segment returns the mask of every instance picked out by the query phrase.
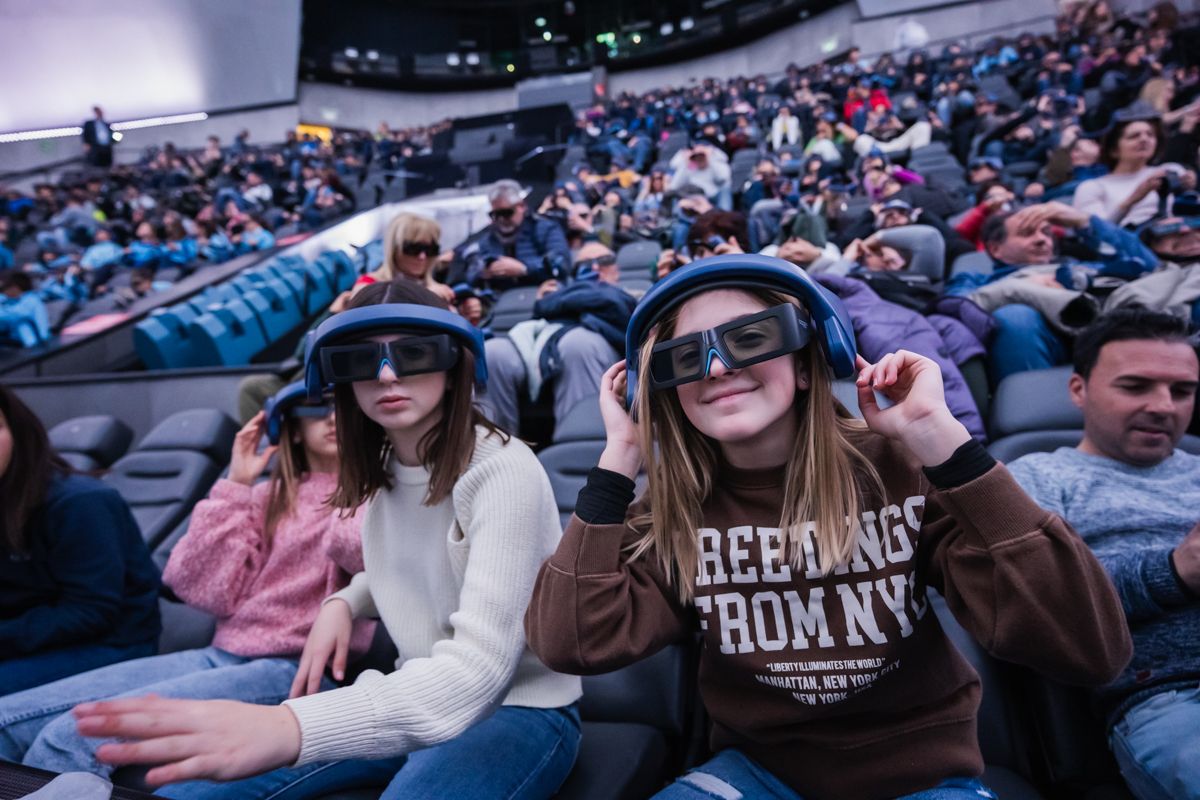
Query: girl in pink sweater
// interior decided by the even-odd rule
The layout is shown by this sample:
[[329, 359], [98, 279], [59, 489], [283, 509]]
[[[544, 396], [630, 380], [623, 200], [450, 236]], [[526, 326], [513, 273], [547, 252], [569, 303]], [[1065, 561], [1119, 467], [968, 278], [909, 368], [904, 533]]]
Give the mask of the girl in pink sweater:
[[[105, 741], [81, 737], [68, 710], [81, 702], [125, 695], [230, 700], [275, 704], [287, 698], [310, 627], [323, 599], [347, 584], [351, 575], [363, 569], [358, 515], [345, 517], [325, 503], [335, 488], [338, 463], [333, 406], [304, 404], [304, 384], [294, 384], [282, 390], [236, 435], [228, 478], [220, 480], [193, 511], [188, 531], [173, 551], [162, 580], [185, 602], [218, 618], [212, 646], [119, 663], [4, 697], [0, 705], [0, 758], [55, 771], [87, 771], [107, 776], [113, 768], [94, 759], [95, 750]], [[355, 625], [349, 652], [366, 652], [374, 623]], [[278, 456], [269, 481], [256, 483], [273, 454]], [[275, 444], [257, 453], [258, 442], [268, 429]], [[342, 679], [345, 663], [334, 663], [334, 676]]]

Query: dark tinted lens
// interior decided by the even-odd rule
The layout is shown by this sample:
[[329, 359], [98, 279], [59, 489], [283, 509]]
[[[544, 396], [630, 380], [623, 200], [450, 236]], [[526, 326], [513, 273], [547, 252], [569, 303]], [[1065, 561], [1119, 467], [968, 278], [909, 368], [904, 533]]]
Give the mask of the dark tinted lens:
[[514, 213], [514, 209], [509, 208], [505, 209], [494, 209], [488, 213], [492, 219], [507, 219], [512, 217]]
[[333, 409], [332, 405], [301, 405], [293, 408], [291, 412], [291, 416], [305, 418], [324, 418], [330, 414]]
[[437, 368], [439, 350], [436, 343], [428, 340], [399, 340], [389, 343], [389, 352], [398, 375], [403, 372], [430, 371]]
[[431, 258], [436, 257], [439, 253], [439, 246], [435, 243], [405, 242], [401, 250], [405, 255], [415, 257], [424, 254]]
[[725, 331], [722, 336], [723, 344], [733, 358], [739, 361], [747, 360], [781, 350], [784, 343], [784, 336], [780, 320], [776, 317], [769, 317]]
[[373, 343], [365, 343], [357, 345], [335, 348], [328, 351], [328, 363], [330, 374], [326, 378], [336, 382], [367, 380], [377, 377], [380, 361], [379, 347]]
[[682, 380], [702, 374], [703, 362], [700, 343], [694, 340], [655, 352], [651, 360], [651, 374], [654, 382], [663, 383]]

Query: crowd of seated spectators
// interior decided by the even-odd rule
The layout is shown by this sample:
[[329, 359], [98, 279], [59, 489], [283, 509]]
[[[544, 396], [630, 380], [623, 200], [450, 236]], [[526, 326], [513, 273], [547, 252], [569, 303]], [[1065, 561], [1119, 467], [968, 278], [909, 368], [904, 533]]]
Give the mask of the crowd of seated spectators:
[[740, 77], [620, 96], [581, 111], [559, 179], [535, 209], [513, 188], [492, 193], [492, 226], [456, 249], [456, 259], [438, 264], [436, 278], [487, 296], [515, 287], [569, 281], [580, 250], [595, 241], [613, 250], [646, 239], [663, 245], [657, 265], [645, 275], [655, 279], [698, 257], [740, 251], [777, 255], [803, 266], [848, 303], [868, 358], [901, 331], [903, 344], [940, 360], [959, 415], [978, 436], [985, 436], [978, 408], [1006, 375], [1068, 363], [1073, 335], [1105, 309], [1136, 302], [1190, 314], [1199, 298], [1175, 272], [1200, 260], [1200, 207], [1195, 196], [1200, 117], [1200, 67], [1185, 43], [1195, 30], [1171, 3], [1160, 3], [1140, 17], [1120, 16], [1101, 1], [1076, 8], [1058, 19], [1054, 33], [991, 39], [976, 50], [959, 43], [866, 59], [855, 49], [836, 62], [789, 66], [782, 78]]
[[[903, 347], [938, 363], [950, 411], [979, 440], [987, 439], [984, 404], [1000, 381], [1022, 371], [1073, 364], [1069, 394], [1084, 416], [1081, 445], [1016, 461], [1012, 472], [1039, 505], [1064, 517], [1092, 548], [1115, 585], [1133, 636], [1134, 662], [1100, 694], [1106, 734], [1137, 797], [1194, 796], [1200, 787], [1193, 758], [1200, 695], [1195, 688], [1196, 601], [1200, 590], [1200, 535], [1190, 500], [1198, 493], [1196, 459], [1177, 449], [1193, 419], [1197, 367], [1193, 329], [1200, 316], [1200, 201], [1195, 192], [1200, 140], [1200, 69], [1187, 46], [1195, 32], [1168, 2], [1139, 19], [1117, 15], [1101, 0], [1082, 4], [1058, 20], [1055, 34], [883, 56], [871, 63], [855, 50], [836, 63], [790, 67], [780, 80], [736, 79], [620, 97], [582, 113], [573, 141], [582, 155], [537, 206], [519, 182], [501, 180], [488, 191], [491, 225], [450, 252], [435, 220], [403, 213], [386, 230], [383, 262], [312, 324], [363, 305], [362, 289], [391, 280], [449, 306], [485, 332], [489, 380], [481, 410], [505, 431], [520, 432], [522, 405], [548, 396], [556, 418], [599, 391], [603, 372], [623, 356], [624, 334], [639, 297], [619, 265], [622, 248], [648, 241], [660, 245], [640, 276], [649, 282], [709, 256], [759, 252], [798, 264], [840, 299], [851, 316], [860, 354], [873, 362]], [[1, 231], [36, 241], [40, 269], [0, 272], [0, 310], [32, 317], [31, 296], [98, 290], [138, 297], [154, 291], [167, 264], [187, 268], [163, 242], [188, 241], [202, 259], [220, 234], [232, 248], [258, 249], [272, 234], [320, 225], [321, 197], [345, 199], [339, 177], [378, 159], [396, 169], [428, 143], [435, 129], [398, 131], [382, 126], [377, 135], [344, 140], [344, 150], [296, 139], [272, 155], [246, 150], [213, 159], [159, 152], [146, 166], [161, 182], [153, 191], [135, 180], [110, 193], [121, 172], [65, 190], [42, 186], [27, 206], [11, 195]], [[243, 472], [213, 491], [245, 494], [267, 462], [254, 446], [264, 429], [263, 404], [298, 375], [249, 377], [241, 389]], [[491, 336], [487, 307], [515, 289], [533, 295], [529, 319]], [[194, 213], [145, 204], [173, 175], [206, 200]], [[39, 475], [52, 499], [72, 488], [99, 503], [105, 496], [48, 462]], [[153, 610], [143, 628], [118, 642], [129, 651], [101, 654], [114, 662], [144, 654]], [[0, 340], [36, 338], [46, 322], [7, 326], [0, 315]], [[29, 413], [0, 392], [0, 432]], [[288, 156], [306, 149], [334, 158], [333, 166]], [[330, 406], [302, 421], [333, 427]], [[0, 459], [0, 488], [13, 486], [16, 474]], [[131, 545], [120, 556], [140, 565], [146, 553]], [[130, 284], [114, 288], [112, 276], [127, 266]], [[8, 671], [23, 678], [30, 665], [14, 659]]]
[[[283, 144], [252, 145], [246, 130], [225, 146], [213, 135], [202, 150], [188, 152], [170, 145], [148, 149], [137, 162], [63, 175], [57, 184], [37, 184], [30, 195], [11, 189], [0, 196], [0, 273], [15, 271], [31, 275], [34, 296], [45, 302], [57, 302], [56, 329], [87, 304], [86, 315], [121, 310], [139, 298], [205, 266], [220, 263], [246, 253], [273, 249], [277, 239], [311, 230], [354, 211], [356, 203], [352, 185], [364, 168], [363, 150], [356, 137], [340, 137], [331, 143], [289, 131]], [[103, 297], [107, 302], [88, 303]]]

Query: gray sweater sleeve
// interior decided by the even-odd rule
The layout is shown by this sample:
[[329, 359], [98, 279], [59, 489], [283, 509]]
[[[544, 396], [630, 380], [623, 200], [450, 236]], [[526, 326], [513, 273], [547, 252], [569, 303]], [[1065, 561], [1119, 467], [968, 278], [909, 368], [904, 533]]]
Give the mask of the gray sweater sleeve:
[[[1096, 552], [1097, 557], [1115, 585], [1129, 623], [1143, 622], [1159, 617], [1171, 608], [1192, 602], [1176, 578], [1170, 559], [1173, 548], [1168, 546], [1136, 546], [1132, 541], [1130, 547]], [[1037, 456], [1020, 458], [1009, 465], [1010, 471], [1022, 487], [1040, 506], [1061, 516], [1087, 540], [1088, 520], [1070, 519], [1065, 512], [1063, 498], [1065, 488], [1061, 483], [1062, 469], [1042, 468]]]
[[1171, 608], [1187, 604], [1191, 600], [1179, 584], [1169, 558], [1173, 549], [1167, 546], [1149, 549], [1133, 549], [1124, 555], [1108, 554], [1097, 557], [1112, 579], [1120, 596], [1127, 618], [1131, 623], [1145, 621], [1158, 617]]

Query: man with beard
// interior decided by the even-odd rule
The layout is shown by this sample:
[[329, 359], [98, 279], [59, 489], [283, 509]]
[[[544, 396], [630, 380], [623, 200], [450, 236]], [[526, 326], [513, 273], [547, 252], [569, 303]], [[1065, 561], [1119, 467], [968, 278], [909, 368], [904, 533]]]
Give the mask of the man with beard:
[[462, 255], [467, 262], [467, 282], [478, 288], [486, 287], [498, 291], [517, 286], [538, 285], [561, 274], [571, 264], [571, 252], [562, 228], [557, 222], [530, 214], [524, 200], [525, 192], [515, 180], [501, 180], [494, 185], [489, 194], [491, 224], [479, 241], [466, 249]]
[[1198, 378], [1198, 359], [1185, 321], [1178, 317], [1140, 308], [1122, 308], [1101, 317], [1078, 337], [1069, 389], [1072, 402], [1084, 411], [1084, 437], [1077, 447], [1025, 456], [1008, 465], [1014, 477], [1041, 507], [1064, 517], [1087, 542], [1109, 574], [1121, 598], [1135, 647], [1134, 657], [1120, 677], [1097, 693], [1113, 751], [1130, 790], [1141, 800], [1200, 798], [1200, 639], [1200, 458], [1177, 448], [1192, 417]]

